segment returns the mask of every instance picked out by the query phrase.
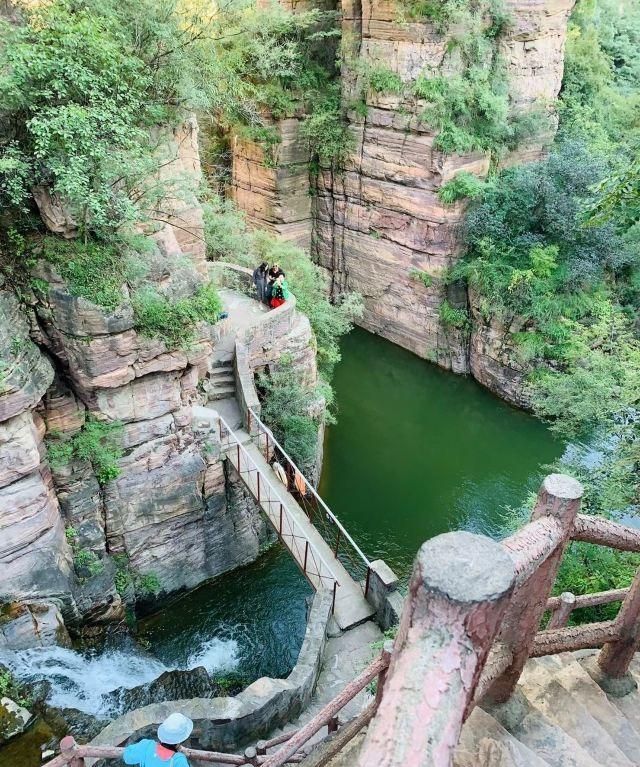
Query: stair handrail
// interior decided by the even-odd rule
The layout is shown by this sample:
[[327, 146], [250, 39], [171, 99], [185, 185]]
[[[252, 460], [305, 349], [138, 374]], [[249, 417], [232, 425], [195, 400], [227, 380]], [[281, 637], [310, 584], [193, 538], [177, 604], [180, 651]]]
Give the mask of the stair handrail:
[[239, 450], [241, 450], [247, 461], [253, 466], [255, 471], [263, 478], [269, 488], [274, 494], [278, 502], [284, 509], [288, 518], [293, 524], [301, 536], [313, 550], [314, 554], [329, 572], [330, 576], [334, 581], [339, 589], [340, 583], [339, 579], [335, 574], [332, 567], [328, 564], [323, 556], [312, 541], [308, 537], [296, 518], [269, 479], [257, 465], [242, 443], [223, 417], [219, 416], [220, 423], [232, 437]]
[[267, 426], [251, 408], [247, 408], [250, 415], [264, 432], [268, 434], [273, 443], [284, 456], [291, 465], [304, 479], [307, 487], [326, 513], [339, 529], [342, 535], [350, 544], [369, 570], [371, 569], [371, 562], [348, 532], [344, 526], [315, 489], [312, 483], [307, 480], [304, 474], [278, 441], [273, 434], [272, 430]]

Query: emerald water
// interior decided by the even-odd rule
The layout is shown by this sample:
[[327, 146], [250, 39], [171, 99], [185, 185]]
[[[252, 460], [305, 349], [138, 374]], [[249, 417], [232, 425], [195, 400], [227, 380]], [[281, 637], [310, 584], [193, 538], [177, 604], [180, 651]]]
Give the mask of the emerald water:
[[[472, 380], [447, 373], [384, 340], [356, 329], [342, 341], [343, 360], [336, 369], [335, 382], [338, 422], [327, 430], [320, 492], [370, 559], [383, 557], [405, 580], [417, 549], [425, 539], [448, 530], [460, 528], [498, 535], [506, 507], [519, 505], [538, 486], [545, 465], [560, 456], [565, 447], [539, 421], [492, 396]], [[203, 665], [215, 674], [239, 673], [250, 681], [262, 675], [286, 676], [294, 664], [304, 635], [307, 599], [312, 592], [286, 551], [277, 544], [256, 562], [173, 600], [162, 612], [139, 623], [139, 642], [122, 640], [95, 653], [59, 648], [27, 651], [5, 660], [24, 679], [48, 679], [52, 684], [52, 704], [110, 716], [118, 713], [108, 709], [109, 691], [121, 686], [131, 687], [150, 681], [165, 670]], [[24, 753], [23, 767], [38, 764]], [[33, 737], [24, 740], [25, 748], [34, 748]], [[5, 753], [0, 753], [0, 765], [8, 764]]]
[[518, 506], [538, 485], [545, 465], [560, 457], [565, 447], [539, 420], [504, 403], [471, 379], [450, 374], [400, 348], [359, 328], [342, 340], [343, 359], [336, 369], [334, 382], [338, 422], [327, 430], [320, 493], [370, 559], [382, 558], [404, 578], [419, 547], [428, 538], [453, 529], [465, 529], [492, 535], [499, 534], [507, 506]]

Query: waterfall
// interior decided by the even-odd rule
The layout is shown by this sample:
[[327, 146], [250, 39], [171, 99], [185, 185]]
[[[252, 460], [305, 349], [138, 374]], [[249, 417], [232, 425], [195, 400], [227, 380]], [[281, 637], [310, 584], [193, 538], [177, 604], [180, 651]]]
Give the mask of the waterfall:
[[114, 708], [113, 697], [108, 694], [119, 689], [130, 689], [150, 682], [166, 671], [204, 666], [208, 671], [213, 673], [235, 669], [239, 663], [239, 650], [237, 641], [230, 638], [222, 639], [214, 637], [200, 643], [189, 656], [186, 663], [181, 665], [167, 665], [131, 641], [99, 651], [82, 652], [57, 646], [13, 652], [0, 652], [0, 663], [6, 665], [19, 680], [29, 682], [45, 680], [51, 684], [51, 692], [47, 700], [50, 705], [61, 708], [75, 708], [92, 715], [108, 718], [118, 713]]

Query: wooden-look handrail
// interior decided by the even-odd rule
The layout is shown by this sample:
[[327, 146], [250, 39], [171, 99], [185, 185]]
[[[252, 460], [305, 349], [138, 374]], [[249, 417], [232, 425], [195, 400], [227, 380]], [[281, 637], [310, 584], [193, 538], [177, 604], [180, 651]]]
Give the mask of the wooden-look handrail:
[[609, 547], [623, 551], [640, 552], [640, 530], [599, 517], [580, 514], [576, 518], [571, 538], [576, 541], [581, 541]]
[[372, 681], [388, 668], [390, 660], [390, 654], [388, 650], [383, 650], [382, 654], [375, 660], [357, 677], [348, 684], [340, 694], [326, 705], [305, 725], [291, 738], [284, 743], [281, 748], [264, 762], [264, 767], [282, 767], [290, 757], [335, 716], [340, 710]]

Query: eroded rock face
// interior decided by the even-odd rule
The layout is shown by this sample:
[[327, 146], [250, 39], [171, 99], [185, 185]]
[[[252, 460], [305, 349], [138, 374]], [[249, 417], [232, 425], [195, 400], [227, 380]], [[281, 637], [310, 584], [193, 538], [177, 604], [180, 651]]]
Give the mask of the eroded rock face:
[[44, 647], [55, 645], [70, 647], [71, 642], [58, 606], [52, 603], [39, 602], [25, 604], [15, 603], [8, 606], [0, 613], [0, 649], [13, 650], [22, 650], [33, 647]]
[[246, 214], [248, 223], [267, 230], [309, 251], [311, 240], [311, 204], [309, 176], [309, 151], [299, 135], [300, 119], [294, 117], [279, 121], [269, 121], [270, 126], [278, 133], [279, 141], [274, 150], [274, 156], [267, 158], [264, 148], [235, 134], [232, 140], [232, 164], [231, 197]]
[[[353, 110], [348, 116], [355, 142], [354, 150], [340, 173], [324, 168], [317, 177], [312, 213], [312, 255], [327, 272], [329, 284], [336, 295], [346, 290], [360, 292], [366, 300], [362, 326], [452, 371], [477, 375], [479, 381], [510, 402], [525, 404], [526, 397], [521, 388], [521, 371], [503, 346], [509, 342], [499, 328], [477, 327], [471, 339], [465, 330], [444, 326], [439, 313], [445, 299], [452, 307], [469, 311], [466, 292], [443, 283], [442, 274], [459, 259], [462, 248], [459, 225], [464, 215], [464, 202], [446, 206], [438, 199], [439, 188], [461, 170], [483, 177], [489, 169], [489, 157], [482, 153], [447, 156], [434, 147], [434, 132], [417, 118], [427, 104], [410, 96], [411, 84], [424, 70], [442, 68], [443, 75], [454, 75], [461, 64], [448, 54], [446, 36], [429, 21], [403, 22], [395, 0], [342, 0], [343, 102], [350, 105], [362, 99], [363, 72], [374, 67], [392, 71], [407, 86], [402, 96], [365, 92], [366, 116]], [[499, 43], [510, 83], [511, 108], [514, 113], [552, 106], [561, 86], [567, 19], [574, 0], [506, 0], [511, 23]], [[282, 135], [281, 155], [275, 154], [266, 168], [263, 151], [251, 143], [236, 140], [233, 147], [233, 196], [252, 224], [276, 231], [288, 216], [299, 223], [306, 221], [307, 184], [298, 177], [303, 155], [292, 150], [293, 130], [285, 120], [277, 125]], [[552, 113], [548, 130], [501, 160], [504, 165], [537, 160], [553, 132], [555, 118]], [[282, 5], [295, 12], [308, 4], [283, 0]]]
[[472, 322], [472, 329], [469, 345], [470, 370], [475, 379], [488, 389], [515, 406], [526, 409], [530, 408], [531, 404], [526, 383], [526, 378], [532, 368], [523, 361], [513, 341], [513, 334], [525, 329], [518, 318], [506, 321], [494, 315], [488, 320], [481, 311], [479, 297], [470, 290], [470, 307]]
[[[368, 116], [349, 115], [357, 145], [343, 175], [321, 174], [316, 210], [316, 251], [319, 263], [331, 273], [335, 290], [352, 289], [365, 295], [363, 326], [455, 372], [480, 371], [485, 367], [480, 359], [468, 360], [467, 335], [443, 326], [438, 312], [445, 298], [453, 306], [466, 308], [465, 302], [442, 285], [442, 273], [458, 259], [461, 247], [458, 225], [464, 212], [464, 204], [444, 205], [436, 196], [440, 187], [462, 169], [480, 176], [487, 174], [489, 157], [476, 153], [448, 157], [433, 147], [434, 133], [414, 117], [425, 106], [408, 97], [367, 93]], [[553, 103], [561, 83], [566, 23], [572, 0], [543, 0], [533, 3], [507, 2], [513, 21], [501, 44], [512, 89], [512, 109], [530, 109], [535, 103]], [[364, 0], [361, 5], [345, 0], [343, 7], [343, 30], [356, 37], [355, 52], [359, 66], [388, 68], [409, 85], [425, 68], [440, 68], [447, 54], [446, 38], [429, 22], [401, 23], [395, 3]], [[522, 161], [539, 155], [542, 146], [540, 138], [509, 161]], [[357, 96], [358, 77], [345, 73], [346, 98]], [[426, 273], [432, 280], [428, 287], [415, 278], [415, 270]], [[500, 357], [499, 349], [488, 349], [488, 357]], [[496, 340], [491, 336], [484, 337], [489, 346]], [[488, 373], [479, 379], [483, 383], [492, 377]], [[456, 64], [448, 61], [447, 71]]]
[[30, 339], [28, 321], [16, 298], [6, 290], [0, 290], [0, 358], [4, 364], [0, 374], [0, 603], [45, 596], [61, 597], [68, 606], [72, 601], [71, 593], [72, 577], [70, 552], [65, 540], [64, 528], [42, 441], [45, 426], [39, 416], [33, 411], [53, 379], [53, 368], [50, 362]]

